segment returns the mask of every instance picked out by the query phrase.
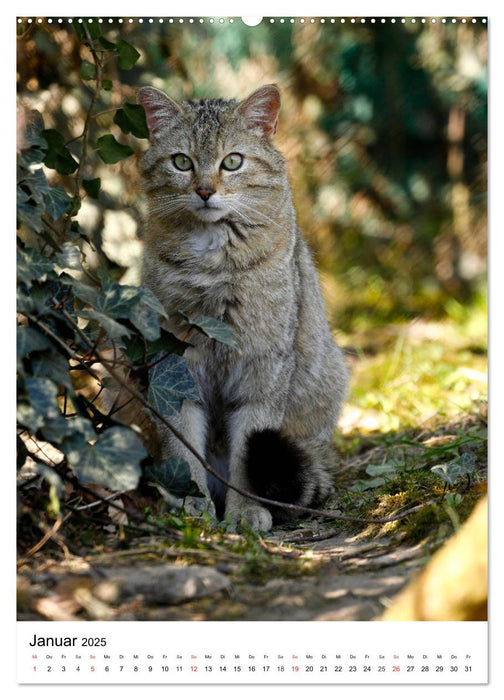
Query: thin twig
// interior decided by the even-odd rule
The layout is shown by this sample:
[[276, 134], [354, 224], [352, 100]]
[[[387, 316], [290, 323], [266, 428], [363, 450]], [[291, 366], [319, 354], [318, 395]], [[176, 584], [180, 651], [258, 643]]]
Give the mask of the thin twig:
[[25, 554], [25, 558], [30, 558], [46, 544], [57, 532], [63, 523], [70, 517], [71, 513], [67, 513], [63, 518], [58, 518], [54, 523], [50, 529], [42, 538], [39, 542], [35, 545]]
[[[94, 60], [96, 68], [96, 83], [86, 115], [82, 135], [82, 147], [79, 162], [74, 177], [73, 205], [79, 202], [83, 168], [86, 160], [88, 147], [88, 135], [93, 112], [101, 91], [103, 78], [101, 61], [95, 48], [93, 40], [88, 28], [85, 24], [83, 26], [92, 56]], [[63, 224], [63, 235], [67, 235], [71, 226], [71, 216], [68, 216], [66, 220]]]
[[24, 312], [24, 316], [34, 323], [64, 351], [70, 359], [74, 360], [94, 378], [98, 381], [102, 380], [76, 353], [43, 322], [36, 316], [33, 315], [28, 312]]

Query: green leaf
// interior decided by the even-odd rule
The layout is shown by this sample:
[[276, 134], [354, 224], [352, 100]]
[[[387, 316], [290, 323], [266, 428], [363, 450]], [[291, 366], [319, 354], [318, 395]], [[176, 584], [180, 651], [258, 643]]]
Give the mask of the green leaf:
[[107, 50], [116, 50], [116, 44], [113, 43], [106, 39], [102, 36], [99, 36], [99, 41], [103, 48]]
[[[199, 392], [195, 382], [187, 367], [185, 359], [177, 355], [169, 355], [164, 359], [155, 363], [149, 370], [149, 380], [148, 399], [159, 412], [164, 415], [170, 415], [180, 410], [184, 399], [195, 401], [199, 399]], [[159, 358], [154, 358], [154, 362]]]
[[95, 306], [98, 302], [99, 294], [100, 294], [99, 290], [92, 286], [84, 283], [76, 279], [65, 273], [60, 276], [60, 278], [63, 283], [71, 287], [75, 296], [83, 302]]
[[185, 314], [181, 313], [190, 325], [209, 337], [216, 340], [221, 343], [228, 345], [238, 350], [238, 347], [233, 337], [233, 330], [229, 325], [217, 319], [204, 316], [199, 316], [193, 319]]
[[142, 286], [138, 288], [141, 294], [141, 302], [148, 306], [154, 310], [160, 315], [167, 319], [168, 315], [165, 309], [157, 297], [153, 293], [150, 288]]
[[34, 376], [49, 378], [52, 381], [58, 386], [65, 386], [67, 389], [72, 390], [72, 384], [69, 373], [70, 368], [67, 359], [57, 351], [51, 350], [38, 353], [32, 360], [32, 370]]
[[161, 328], [161, 336], [155, 340], [147, 342], [137, 335], [130, 338], [125, 341], [125, 351], [127, 355], [133, 363], [137, 363], [150, 360], [161, 352], [166, 353], [174, 353], [179, 355], [183, 354], [188, 345], [177, 338], [172, 334]]
[[124, 427], [112, 427], [99, 436], [94, 445], [86, 445], [85, 449], [81, 451], [76, 450], [67, 456], [71, 467], [75, 472], [79, 480], [83, 483], [99, 484], [111, 490], [116, 491], [132, 490], [137, 487], [141, 474], [140, 462], [147, 456], [147, 451], [133, 431]]
[[97, 75], [97, 67], [95, 64], [88, 61], [84, 59], [82, 62], [80, 70], [80, 76], [82, 80], [91, 80], [96, 79]]
[[132, 68], [138, 60], [140, 58], [140, 54], [132, 45], [121, 39], [117, 42], [116, 46], [118, 53], [118, 64], [121, 69], [128, 70]]
[[34, 249], [30, 248], [22, 249], [18, 248], [17, 253], [17, 275], [29, 288], [35, 280], [44, 281], [55, 273], [52, 261], [43, 256]]
[[95, 178], [93, 179], [83, 179], [82, 185], [86, 193], [92, 198], [97, 199], [98, 197], [101, 185], [101, 178]]
[[460, 458], [451, 462], [443, 464], [439, 464], [432, 467], [431, 471], [449, 485], [452, 486], [456, 483], [458, 479], [472, 473], [475, 468], [476, 458], [474, 454], [470, 453], [463, 453]]
[[26, 390], [27, 390], [31, 405], [34, 410], [40, 414], [49, 418], [55, 418], [61, 415], [57, 402], [58, 388], [56, 384], [48, 378], [42, 377], [28, 377], [25, 381]]
[[103, 79], [101, 84], [103, 89], [106, 91], [111, 91], [113, 87], [113, 84], [111, 80], [109, 79]]
[[62, 186], [52, 186], [44, 197], [44, 201], [46, 210], [53, 220], [59, 219], [67, 210], [72, 200]]
[[461, 455], [460, 460], [460, 465], [463, 470], [465, 470], [465, 473], [470, 473], [475, 470], [476, 462], [476, 456], [472, 453], [466, 452]]
[[149, 138], [149, 131], [146, 119], [145, 111], [142, 105], [131, 104], [126, 102], [121, 109], [118, 109], [114, 117], [114, 121], [126, 135], [130, 133], [139, 138]]
[[369, 476], [378, 477], [397, 474], [398, 468], [398, 464], [394, 462], [389, 462], [379, 465], [375, 465], [371, 464], [366, 467], [366, 472]]
[[17, 215], [20, 222], [24, 224], [37, 233], [40, 233], [43, 227], [42, 216], [44, 212], [44, 208], [28, 198], [24, 193], [20, 193], [20, 189], [18, 187], [17, 210]]
[[32, 406], [28, 402], [20, 400], [17, 404], [16, 418], [18, 425], [26, 428], [34, 433], [44, 425], [45, 421], [44, 416], [40, 413]]
[[18, 326], [16, 330], [17, 340], [17, 354], [20, 358], [28, 356], [30, 353], [45, 350], [51, 347], [51, 343], [47, 337], [37, 330], [28, 326]]
[[55, 169], [61, 174], [68, 175], [74, 173], [78, 166], [78, 162], [74, 158], [64, 142], [63, 136], [56, 129], [46, 129], [40, 133], [46, 142], [47, 146], [46, 154], [43, 162], [47, 167]]
[[93, 310], [79, 310], [77, 315], [82, 318], [91, 319], [97, 321], [106, 333], [109, 338], [117, 340], [131, 335], [132, 331], [122, 324], [111, 318], [108, 314]]
[[192, 479], [189, 464], [183, 458], [177, 457], [172, 457], [162, 462], [161, 465], [150, 465], [146, 468], [145, 473], [146, 478], [170, 492], [174, 496], [181, 498], [188, 496], [204, 497], [197, 485]]
[[141, 295], [140, 288], [129, 285], [121, 285], [115, 282], [102, 285], [102, 293], [99, 295], [95, 305], [97, 309], [116, 318], [129, 318], [132, 309], [139, 299]]
[[[88, 36], [95, 40], [100, 38], [101, 32], [101, 28], [97, 21], [96, 17], [94, 18], [85, 17], [85, 18], [74, 18], [72, 24], [77, 35], [80, 40], [85, 43], [89, 41]], [[82, 19], [82, 22], [78, 21]], [[89, 21], [91, 18], [93, 21]]]
[[135, 153], [134, 150], [128, 145], [121, 144], [115, 139], [113, 135], [109, 134], [101, 137], [97, 140], [97, 150], [100, 157], [106, 164], [113, 164]]
[[67, 269], [82, 270], [82, 264], [81, 259], [82, 255], [80, 249], [75, 245], [69, 242], [65, 242], [62, 247], [61, 251], [55, 257], [56, 264], [62, 269]]
[[387, 480], [381, 477], [375, 477], [377, 478], [366, 480], [360, 480], [354, 483], [349, 489], [350, 491], [359, 493], [368, 490], [377, 488], [384, 485]]
[[142, 334], [146, 340], [151, 341], [158, 339], [160, 335], [160, 327], [157, 313], [152, 309], [141, 304], [136, 304], [131, 311], [130, 315], [130, 319], [133, 324]]

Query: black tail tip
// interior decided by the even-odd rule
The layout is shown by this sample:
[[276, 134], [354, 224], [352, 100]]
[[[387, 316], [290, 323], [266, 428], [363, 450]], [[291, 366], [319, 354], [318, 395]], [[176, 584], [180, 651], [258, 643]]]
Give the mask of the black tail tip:
[[281, 435], [280, 431], [271, 429], [253, 432], [248, 438], [246, 463], [249, 482], [253, 492], [262, 497], [293, 504], [299, 502], [303, 494], [303, 478], [309, 469], [309, 459], [302, 449], [297, 446], [292, 440]]

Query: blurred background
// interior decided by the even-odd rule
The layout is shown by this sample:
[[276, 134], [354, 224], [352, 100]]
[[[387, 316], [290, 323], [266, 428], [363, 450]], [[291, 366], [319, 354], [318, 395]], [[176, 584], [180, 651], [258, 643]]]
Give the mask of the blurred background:
[[[276, 144], [287, 159], [299, 224], [313, 250], [336, 337], [346, 349], [354, 378], [348, 405], [342, 421], [343, 430], [397, 430], [435, 415], [448, 416], [471, 410], [486, 398], [487, 114], [487, 26], [480, 21], [377, 23], [266, 19], [257, 27], [248, 27], [239, 20], [180, 20], [103, 22], [102, 33], [109, 41], [126, 40], [142, 54], [139, 61], [127, 72], [112, 61], [105, 71], [113, 89], [102, 92], [92, 123], [94, 138], [108, 132], [140, 153], [148, 142], [123, 135], [113, 122], [114, 111], [125, 101], [134, 102], [138, 87], [154, 84], [177, 100], [205, 97], [243, 98], [262, 84], [275, 82], [282, 90], [282, 106]], [[79, 140], [92, 90], [80, 77], [81, 62], [91, 56], [68, 22], [33, 24], [18, 37], [18, 97], [21, 108], [41, 111], [46, 127], [59, 129], [78, 158]], [[106, 264], [122, 283], [140, 283], [142, 246], [141, 223], [145, 210], [134, 157], [106, 166], [90, 151], [83, 177], [101, 177], [102, 187], [98, 201], [84, 198], [78, 220], [92, 243], [87, 255], [90, 266]], [[51, 180], [72, 188], [56, 171], [47, 171]]]

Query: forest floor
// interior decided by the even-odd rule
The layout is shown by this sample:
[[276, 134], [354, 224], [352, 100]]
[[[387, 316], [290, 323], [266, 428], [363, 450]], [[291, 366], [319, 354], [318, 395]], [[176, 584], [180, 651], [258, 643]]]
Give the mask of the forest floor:
[[[19, 507], [18, 620], [377, 620], [447, 540], [457, 533], [486, 492], [487, 448], [486, 315], [482, 310], [455, 321], [416, 322], [352, 336], [352, 347], [344, 341], [352, 371], [352, 384], [335, 443], [340, 457], [335, 496], [323, 507], [336, 517], [304, 518], [260, 536], [251, 532], [236, 533], [208, 518], [197, 519], [171, 512], [151, 494], [98, 494], [98, 498], [69, 487], [65, 500], [62, 516], [52, 518], [50, 505], [40, 509], [43, 499], [50, 502], [51, 493], [32, 480], [25, 489]], [[341, 515], [374, 520], [397, 515], [418, 508], [406, 517], [381, 525], [337, 519]]]

